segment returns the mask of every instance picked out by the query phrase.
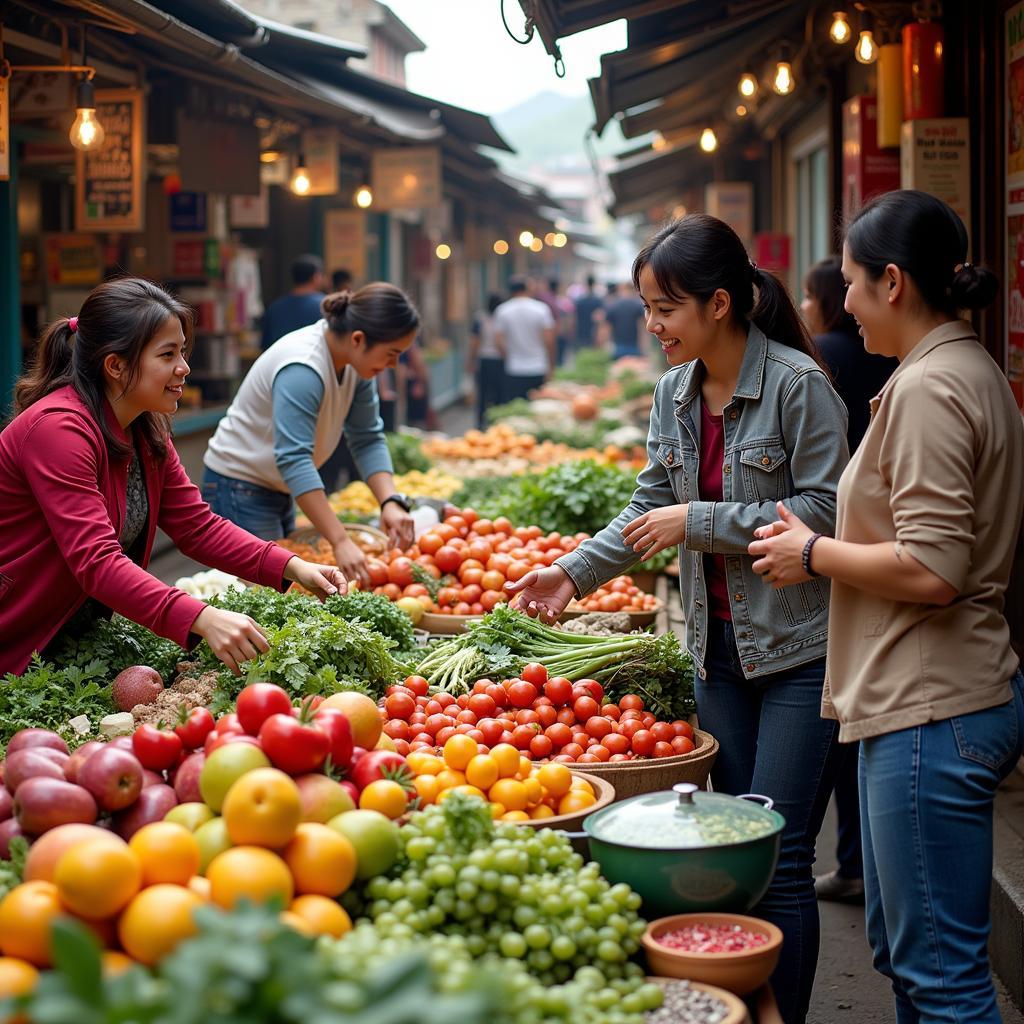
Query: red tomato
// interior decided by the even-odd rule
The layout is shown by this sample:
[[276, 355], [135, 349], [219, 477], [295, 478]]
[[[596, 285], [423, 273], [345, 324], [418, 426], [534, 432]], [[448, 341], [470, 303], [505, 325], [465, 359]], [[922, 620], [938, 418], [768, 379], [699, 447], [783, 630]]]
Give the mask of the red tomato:
[[449, 574], [453, 574], [457, 572], [462, 563], [463, 559], [462, 555], [454, 548], [446, 544], [435, 553], [434, 558], [435, 562], [442, 573]]
[[634, 753], [641, 756], [652, 756], [657, 741], [649, 730], [645, 729], [641, 729], [633, 735], [631, 742], [631, 748]]
[[599, 743], [592, 746], [588, 749], [588, 754], [589, 753], [596, 757], [598, 761], [605, 762], [610, 760], [611, 754], [607, 747]]
[[661, 742], [670, 743], [676, 734], [671, 724], [667, 722], [657, 721], [649, 728], [657, 741]]
[[595, 755], [588, 751], [576, 758], [577, 763], [599, 763], [600, 759]]
[[476, 679], [473, 685], [471, 691], [472, 694], [477, 694], [486, 692], [487, 687], [492, 684], [492, 680], [486, 678]]
[[592, 679], [582, 679], [577, 681], [576, 686], [581, 686], [585, 688], [593, 699], [600, 705], [604, 698], [604, 690], [600, 683]]
[[515, 728], [512, 733], [512, 744], [517, 748], [521, 750], [528, 750], [534, 737], [540, 735], [540, 727], [536, 724], [531, 725], [520, 725]]
[[382, 586], [389, 582], [387, 565], [378, 559], [374, 558], [367, 558], [367, 567], [370, 577], [371, 586], [375, 587]]
[[231, 733], [245, 733], [236, 713], [230, 713], [220, 717], [217, 721], [215, 728], [216, 734]]
[[620, 721], [617, 731], [624, 736], [631, 740], [636, 733], [644, 729], [641, 721], [634, 719]]
[[600, 707], [600, 713], [604, 716], [614, 721], [618, 721], [621, 716], [620, 708], [615, 703], [606, 703]]
[[508, 694], [504, 687], [497, 683], [492, 683], [487, 686], [485, 693], [492, 698], [497, 708], [505, 708], [508, 704]]
[[243, 742], [257, 747], [261, 746], [256, 737], [250, 736], [243, 732], [230, 732], [218, 733], [214, 731], [209, 734], [204, 744], [203, 752], [208, 757], [219, 747], [236, 742]]
[[688, 722], [681, 720], [676, 720], [671, 723], [673, 727], [676, 736], [681, 736], [693, 739], [694, 731], [692, 727]]
[[409, 721], [410, 717], [415, 713], [417, 706], [415, 699], [411, 694], [398, 692], [386, 697], [384, 704], [384, 708], [389, 718]]
[[540, 722], [540, 717], [537, 711], [530, 708], [526, 708], [520, 710], [515, 713], [515, 720], [517, 724], [531, 724]]
[[467, 708], [467, 709], [460, 710], [456, 716], [456, 723], [460, 725], [463, 724], [474, 726], [478, 723], [478, 716], [471, 710]]
[[436, 737], [443, 728], [454, 726], [454, 719], [447, 715], [439, 713], [429, 715], [424, 724], [427, 733], [432, 736]]
[[640, 722], [642, 722], [643, 713], [635, 710], [625, 710], [621, 712], [620, 721], [623, 722], [633, 720]]
[[653, 756], [656, 758], [672, 756], [676, 753], [670, 743], [662, 741], [655, 742], [653, 753]]
[[461, 591], [459, 588], [451, 587], [443, 587], [439, 589], [436, 599], [439, 608], [444, 608], [453, 607], [459, 602]]
[[630, 739], [621, 734], [613, 732], [608, 735], [602, 740], [602, 744], [613, 754], [624, 754], [629, 752], [631, 748]]
[[612, 733], [614, 728], [612, 722], [607, 718], [600, 715], [596, 715], [587, 720], [585, 726], [585, 730], [589, 736], [596, 738], [600, 740]]
[[270, 716], [277, 714], [291, 714], [292, 710], [291, 698], [283, 688], [269, 683], [255, 683], [247, 686], [240, 692], [236, 702], [236, 711], [239, 722], [247, 734], [258, 735], [263, 724]]
[[471, 695], [467, 705], [468, 709], [474, 712], [478, 718], [487, 718], [491, 717], [495, 714], [497, 707], [492, 697], [485, 692], [476, 692]]
[[533, 684], [538, 688], [542, 688], [548, 679], [548, 674], [547, 670], [542, 664], [536, 663], [530, 663], [525, 666], [520, 674], [524, 680]]
[[435, 698], [430, 698], [423, 707], [424, 713], [428, 716], [443, 713], [444, 706]]
[[550, 757], [554, 746], [552, 741], [549, 736], [541, 733], [533, 736], [529, 746], [529, 753], [532, 759], [538, 760], [542, 760]]
[[576, 724], [577, 718], [575, 713], [572, 707], [562, 707], [557, 713], [557, 722], [564, 724], [570, 727]]
[[402, 588], [411, 584], [414, 582], [413, 571], [413, 563], [408, 557], [398, 557], [388, 565], [388, 579], [390, 583]]
[[572, 735], [572, 741], [585, 749], [589, 746], [589, 742], [591, 738], [587, 732], [583, 729], [576, 729]]
[[443, 746], [447, 741], [452, 736], [457, 734], [457, 729], [452, 726], [447, 726], [439, 730], [435, 738], [435, 741], [438, 746]]
[[685, 736], [680, 735], [675, 737], [671, 742], [672, 749], [675, 754], [686, 754], [692, 752], [695, 748], [693, 741], [689, 738]]
[[322, 766], [329, 752], [330, 740], [327, 733], [310, 722], [301, 721], [290, 714], [273, 714], [261, 726], [258, 739], [263, 750], [274, 766], [290, 774], [297, 775], [316, 771]]
[[181, 740], [184, 747], [191, 750], [199, 749], [205, 742], [206, 738], [215, 728], [215, 721], [209, 710], [204, 707], [197, 707], [188, 712], [183, 704], [179, 709], [178, 722], [174, 730]]
[[395, 752], [383, 750], [376, 750], [365, 753], [351, 769], [348, 777], [360, 791], [372, 782], [388, 777], [410, 778], [410, 774], [405, 762], [405, 758]]
[[584, 751], [583, 747], [576, 743], [569, 743], [562, 748], [561, 755], [576, 760], [583, 755]]
[[421, 536], [417, 542], [418, 546], [423, 554], [433, 556], [444, 544], [444, 539], [433, 531], [429, 531]]
[[457, 699], [451, 694], [447, 692], [439, 692], [435, 698], [442, 707], [443, 708], [447, 708], [453, 704], [457, 704]]
[[629, 754], [612, 754], [609, 760], [611, 764], [612, 763], [619, 763], [627, 761], [631, 759]]
[[642, 698], [634, 694], [626, 694], [618, 701], [620, 708], [624, 711], [630, 710], [637, 711], [642, 711], [644, 706]]
[[572, 707], [573, 713], [575, 714], [577, 721], [584, 722], [594, 716], [599, 715], [600, 707], [596, 700], [591, 696], [577, 698]]
[[569, 726], [562, 723], [557, 723], [549, 726], [545, 729], [545, 733], [551, 740], [555, 748], [560, 748], [572, 742], [572, 731]]
[[175, 732], [161, 729], [147, 723], [138, 727], [132, 737], [132, 751], [144, 768], [157, 772], [171, 767], [178, 759], [183, 750], [182, 738]]
[[485, 718], [478, 721], [477, 726], [483, 735], [483, 742], [489, 746], [493, 746], [500, 742], [500, 737], [505, 730], [502, 722], [494, 718]]
[[546, 728], [557, 722], [557, 710], [551, 705], [539, 705], [535, 704], [536, 712], [538, 716], [538, 721]]
[[334, 708], [316, 708], [309, 719], [316, 728], [325, 733], [329, 740], [328, 754], [333, 765], [340, 769], [346, 768], [351, 762], [354, 748], [351, 722], [343, 712]]
[[572, 683], [564, 677], [554, 677], [548, 679], [543, 685], [544, 695], [550, 699], [553, 705], [557, 706], [561, 706], [569, 703], [572, 692]]
[[524, 680], [517, 680], [511, 684], [508, 690], [509, 700], [512, 705], [519, 708], [529, 708], [538, 695], [537, 687], [531, 682]]
[[413, 734], [412, 730], [408, 722], [398, 719], [394, 719], [386, 722], [383, 728], [383, 732], [393, 740], [402, 739], [409, 740]]

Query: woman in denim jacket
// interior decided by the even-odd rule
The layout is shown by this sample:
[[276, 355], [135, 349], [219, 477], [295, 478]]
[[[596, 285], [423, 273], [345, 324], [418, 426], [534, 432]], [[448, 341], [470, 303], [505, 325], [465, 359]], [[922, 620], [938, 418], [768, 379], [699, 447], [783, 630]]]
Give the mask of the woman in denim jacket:
[[670, 367], [656, 387], [648, 437], [648, 460], [630, 504], [607, 528], [547, 569], [533, 571], [508, 590], [521, 593], [520, 608], [553, 620], [574, 596], [586, 594], [637, 562], [673, 545], [679, 545], [681, 594], [686, 621], [686, 643], [696, 669], [695, 688], [699, 720], [722, 744], [711, 779], [716, 790], [734, 794], [756, 792], [770, 795], [786, 820], [778, 871], [757, 912], [782, 927], [786, 940], [773, 983], [787, 1024], [804, 1021], [812, 986], [820, 937], [812, 875], [814, 844], [831, 790], [836, 760], [835, 725], [820, 718], [829, 602], [828, 583], [813, 579], [796, 588], [773, 590], [756, 577], [747, 549], [753, 529], [775, 520], [775, 503], [782, 498], [819, 532], [834, 529], [837, 482], [848, 460], [847, 414], [782, 283], [750, 263], [740, 238], [722, 220], [694, 214], [663, 228], [635, 258], [632, 278], [645, 304], [648, 330], [658, 338]]

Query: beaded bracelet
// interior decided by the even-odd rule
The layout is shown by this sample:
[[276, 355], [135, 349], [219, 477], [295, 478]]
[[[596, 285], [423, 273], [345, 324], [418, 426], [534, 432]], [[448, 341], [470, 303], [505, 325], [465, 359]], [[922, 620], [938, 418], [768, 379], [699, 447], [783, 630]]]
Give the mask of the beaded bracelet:
[[803, 548], [802, 557], [802, 566], [805, 573], [812, 577], [818, 577], [820, 574], [811, 567], [811, 555], [814, 544], [823, 536], [819, 533], [814, 533], [808, 540]]

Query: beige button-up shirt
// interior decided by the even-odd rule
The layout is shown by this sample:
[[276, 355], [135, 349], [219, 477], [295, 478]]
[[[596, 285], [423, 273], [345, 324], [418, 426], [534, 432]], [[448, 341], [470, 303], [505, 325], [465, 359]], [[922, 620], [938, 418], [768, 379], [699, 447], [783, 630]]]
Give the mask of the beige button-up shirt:
[[956, 321], [932, 330], [906, 357], [872, 405], [872, 419], [864, 439], [841, 478], [838, 492], [837, 539], [862, 544], [891, 542], [959, 591], [948, 607], [889, 600], [833, 580], [822, 715], [840, 720], [840, 740], [853, 741], [999, 705], [1011, 699], [1009, 682], [1018, 664], [1002, 608], [1024, 507], [1024, 423], [1005, 378], [966, 321]]

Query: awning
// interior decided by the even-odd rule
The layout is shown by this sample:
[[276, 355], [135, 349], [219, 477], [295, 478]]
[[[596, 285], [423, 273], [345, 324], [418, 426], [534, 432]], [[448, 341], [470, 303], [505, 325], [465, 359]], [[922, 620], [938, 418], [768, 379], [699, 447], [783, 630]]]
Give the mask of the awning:
[[[636, 18], [659, 13], [681, 5], [680, 0], [519, 0], [525, 17], [534, 16], [536, 28], [548, 53], [554, 56], [558, 53], [557, 40], [594, 27], [624, 18]], [[683, 5], [694, 0], [682, 0]]]
[[617, 167], [607, 175], [615, 198], [611, 211], [616, 217], [645, 210], [655, 205], [680, 201], [683, 192], [706, 178], [711, 179], [711, 167], [695, 147], [696, 137], [686, 145], [681, 145], [667, 152], [643, 154], [620, 161]]

